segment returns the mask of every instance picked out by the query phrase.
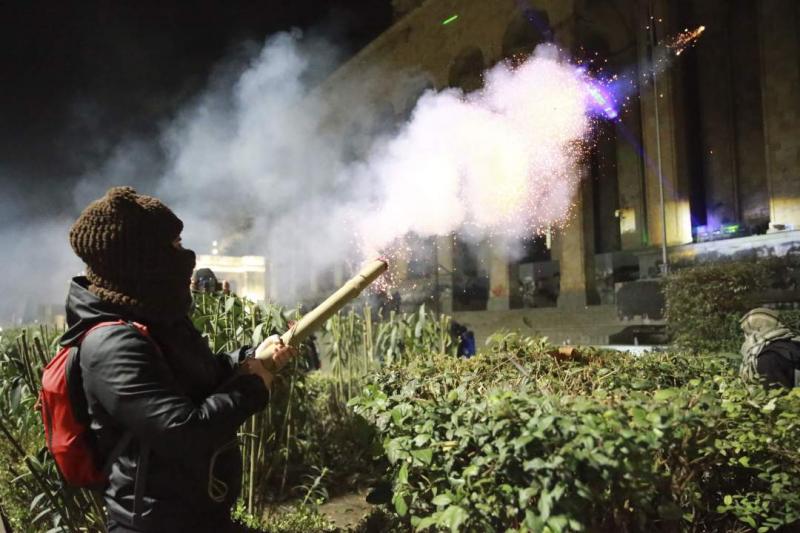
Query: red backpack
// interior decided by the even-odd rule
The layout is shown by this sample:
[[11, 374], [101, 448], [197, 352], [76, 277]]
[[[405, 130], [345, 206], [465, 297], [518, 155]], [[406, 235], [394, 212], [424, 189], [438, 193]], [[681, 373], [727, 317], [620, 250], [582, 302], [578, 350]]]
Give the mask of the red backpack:
[[80, 345], [87, 335], [98, 328], [119, 325], [130, 325], [146, 337], [150, 338], [147, 327], [138, 323], [119, 320], [98, 323], [82, 334], [73, 344], [61, 347], [53, 359], [44, 367], [39, 402], [45, 430], [46, 445], [55, 460], [56, 464], [64, 479], [71, 486], [100, 489], [106, 485], [110, 467], [130, 440], [131, 434], [126, 434], [120, 441], [106, 460], [104, 465], [94, 444], [93, 436], [89, 430], [89, 418], [84, 395], [78, 357]]

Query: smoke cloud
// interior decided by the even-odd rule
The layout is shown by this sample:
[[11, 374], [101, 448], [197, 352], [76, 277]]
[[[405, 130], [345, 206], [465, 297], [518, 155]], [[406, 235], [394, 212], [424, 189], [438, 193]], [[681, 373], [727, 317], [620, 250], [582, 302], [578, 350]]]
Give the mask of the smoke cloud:
[[[296, 33], [283, 33], [270, 38], [243, 68], [220, 68], [203, 94], [164, 125], [157, 140], [131, 140], [121, 144], [110, 159], [85, 176], [75, 191], [76, 204], [82, 206], [114, 184], [129, 184], [163, 198], [185, 222], [184, 241], [199, 253], [208, 253], [213, 240], [220, 241], [222, 253], [266, 255], [272, 266], [272, 281], [284, 303], [294, 304], [303, 294], [312, 276], [328, 272], [338, 263], [354, 265], [373, 254], [391, 254], [408, 232], [425, 238], [462, 231], [479, 236], [526, 237], [546, 227], [566, 222], [578, 179], [575, 168], [590, 132], [592, 111], [584, 74], [558, 55], [554, 47], [542, 46], [516, 69], [502, 62], [486, 73], [484, 90], [466, 95], [457, 90], [427, 91], [417, 100], [409, 119], [398, 124], [396, 118], [406, 110], [395, 110], [391, 116], [357, 90], [332, 99], [318, 78], [330, 56], [330, 47], [305, 41]], [[53, 219], [41, 228], [51, 261], [29, 255], [29, 249], [12, 250], [12, 262], [24, 268], [32, 262], [41, 263], [41, 272], [31, 272], [37, 281], [52, 280], [33, 295], [48, 302], [61, 300], [69, 277], [80, 266], [68, 252], [66, 237], [70, 221]], [[20, 296], [12, 269], [1, 288], [13, 298]], [[348, 83], [355, 88], [381, 73], [367, 72]], [[12, 236], [0, 234], [0, 244], [5, 244]], [[2, 306], [0, 316], [14, 310], [9, 306]], [[419, 88], [411, 82], [408, 98]]]
[[577, 180], [575, 166], [590, 126], [586, 85], [575, 67], [559, 60], [555, 47], [544, 46], [516, 69], [502, 62], [485, 74], [485, 89], [466, 95], [453, 89], [440, 92], [428, 91], [418, 102], [411, 118], [398, 135], [373, 152], [359, 172], [373, 177], [379, 184], [378, 202], [368, 212], [357, 230], [367, 249], [382, 250], [397, 238], [411, 232], [424, 236], [446, 235], [468, 226], [473, 234], [520, 238], [528, 237], [567, 220]]

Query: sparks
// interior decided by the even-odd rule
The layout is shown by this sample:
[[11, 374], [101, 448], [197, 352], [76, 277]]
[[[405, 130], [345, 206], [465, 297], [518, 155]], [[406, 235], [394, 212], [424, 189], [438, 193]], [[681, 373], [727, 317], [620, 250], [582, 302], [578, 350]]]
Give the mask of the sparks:
[[585, 66], [581, 66], [576, 69], [576, 73], [580, 76], [582, 80], [587, 93], [590, 98], [590, 108], [592, 113], [596, 115], [601, 115], [610, 120], [618, 119], [619, 113], [617, 109], [617, 100], [610, 89], [612, 83], [618, 76], [614, 75], [610, 81], [599, 78], [595, 78], [587, 74], [587, 70]]
[[706, 28], [704, 25], [702, 25], [693, 30], [686, 29], [678, 34], [676, 37], [666, 44], [667, 48], [672, 49], [677, 57], [685, 50], [697, 41]]

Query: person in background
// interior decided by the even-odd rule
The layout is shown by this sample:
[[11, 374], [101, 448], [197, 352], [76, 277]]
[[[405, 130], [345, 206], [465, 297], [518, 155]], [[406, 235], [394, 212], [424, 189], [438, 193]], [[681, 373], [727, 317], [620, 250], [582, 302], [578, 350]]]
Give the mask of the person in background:
[[305, 350], [306, 357], [309, 370], [320, 370], [322, 365], [316, 343], [316, 336], [310, 335], [303, 344], [302, 348], [306, 349]]
[[217, 292], [222, 288], [216, 276], [212, 270], [208, 268], [200, 268], [192, 274], [191, 283], [192, 292], [205, 293], [213, 293]]
[[740, 321], [740, 326], [744, 334], [744, 341], [740, 349], [743, 357], [740, 369], [740, 376], [747, 381], [761, 380], [765, 385], [772, 387], [800, 387], [800, 336], [782, 323], [776, 311], [765, 308], [755, 308], [744, 315]]
[[457, 355], [467, 358], [474, 356], [476, 353], [476, 344], [473, 332], [463, 325], [453, 320], [451, 323], [451, 335], [458, 347]]
[[392, 292], [390, 304], [389, 311], [393, 311], [400, 314], [402, 304], [401, 295], [399, 291], [396, 290]]
[[[60, 341], [63, 346], [80, 344], [79, 370], [91, 432], [98, 457], [110, 461], [111, 467], [104, 494], [111, 533], [146, 532], [230, 532], [243, 530], [231, 522], [230, 513], [240, 490], [242, 462], [238, 447], [237, 430], [245, 420], [266, 407], [274, 377], [254, 355], [281, 342], [273, 335], [255, 350], [246, 346], [229, 354], [214, 355], [200, 332], [194, 328], [188, 316], [191, 303], [190, 280], [195, 264], [195, 253], [181, 246], [182, 221], [158, 199], [138, 194], [131, 187], [115, 187], [85, 208], [68, 235], [72, 248], [85, 264], [85, 275], [72, 279], [67, 300], [68, 329]], [[280, 369], [294, 353], [294, 349], [280, 345], [274, 353], [275, 368]], [[99, 323], [115, 323], [93, 330]]]
[[[298, 352], [303, 355], [305, 359], [303, 367], [306, 371], [319, 370], [321, 369], [321, 362], [316, 344], [316, 335], [309, 335], [301, 344], [298, 348]], [[289, 320], [287, 324], [289, 331], [296, 325], [297, 321], [293, 320]], [[304, 312], [304, 307], [301, 305], [301, 313]]]

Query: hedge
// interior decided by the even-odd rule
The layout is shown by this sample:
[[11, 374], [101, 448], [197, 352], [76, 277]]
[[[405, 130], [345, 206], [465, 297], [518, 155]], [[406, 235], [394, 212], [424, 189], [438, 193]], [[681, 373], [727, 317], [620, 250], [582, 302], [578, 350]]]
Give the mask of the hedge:
[[420, 359], [406, 367], [394, 366], [384, 369], [353, 406], [378, 427], [394, 488], [393, 507], [411, 529], [423, 530], [482, 531], [699, 531], [774, 530], [800, 520], [800, 429], [800, 389], [788, 393], [743, 385], [727, 358], [668, 353], [636, 357], [610, 352], [589, 351], [564, 355], [537, 340], [508, 335], [499, 339], [492, 352], [465, 361], [435, 356]]
[[[775, 259], [758, 261], [734, 261], [700, 265], [677, 270], [668, 277], [664, 286], [666, 305], [665, 316], [673, 343], [680, 348], [702, 352], [738, 352], [743, 339], [739, 326], [739, 320], [748, 310], [759, 305], [759, 296], [772, 286], [786, 268], [784, 262]], [[800, 325], [800, 311], [783, 311], [782, 318], [788, 325], [797, 329]]]

